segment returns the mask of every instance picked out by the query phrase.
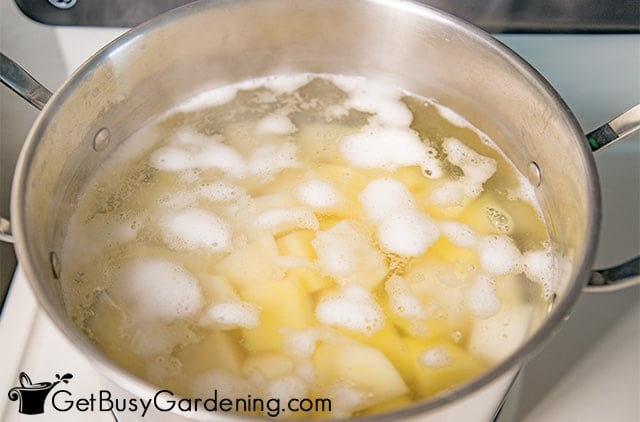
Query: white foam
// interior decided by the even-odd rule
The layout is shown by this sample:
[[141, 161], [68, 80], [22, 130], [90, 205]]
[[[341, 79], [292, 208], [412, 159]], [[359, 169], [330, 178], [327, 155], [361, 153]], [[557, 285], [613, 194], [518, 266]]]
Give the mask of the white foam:
[[182, 369], [182, 364], [179, 359], [172, 356], [160, 355], [162, 356], [155, 356], [145, 362], [145, 370], [149, 380], [156, 385], [161, 385], [165, 384], [170, 380], [179, 377]]
[[497, 169], [497, 163], [494, 159], [480, 155], [457, 139], [453, 138], [448, 138], [443, 141], [443, 149], [447, 155], [447, 160], [452, 164], [459, 167], [463, 171], [463, 176], [454, 181], [449, 181], [439, 188], [433, 191], [430, 197], [431, 201], [437, 205], [446, 207], [460, 205], [465, 198], [475, 198], [482, 192], [484, 183], [494, 174]]
[[168, 144], [175, 147], [183, 148], [191, 153], [200, 149], [202, 145], [206, 145], [211, 142], [218, 144], [223, 141], [223, 137], [217, 134], [211, 135], [206, 135], [199, 132], [190, 127], [181, 127], [172, 134], [169, 139]]
[[169, 320], [189, 317], [199, 311], [203, 304], [203, 300], [197, 279], [172, 260], [161, 258], [146, 257], [137, 259], [127, 262], [119, 273], [113, 286], [113, 296], [126, 306], [132, 314], [142, 319], [155, 318]]
[[477, 245], [478, 237], [477, 233], [469, 226], [462, 223], [451, 221], [443, 221], [438, 224], [442, 234], [452, 243], [457, 246], [463, 248], [473, 248]]
[[432, 99], [427, 100], [427, 102], [435, 107], [441, 116], [450, 123], [456, 126], [469, 129], [476, 133], [482, 140], [486, 144], [491, 146], [501, 154], [508, 162], [508, 157], [499, 149], [488, 135], [479, 129], [466, 119], [451, 109], [443, 105]]
[[169, 248], [175, 250], [181, 250], [204, 249], [214, 252], [224, 252], [229, 250], [231, 246], [232, 236], [231, 230], [227, 223], [219, 217], [212, 213], [201, 209], [187, 209], [168, 215], [161, 220], [162, 238]]
[[296, 228], [317, 230], [319, 226], [318, 220], [313, 211], [305, 207], [283, 207], [281, 208], [273, 208], [259, 214], [254, 223], [255, 227], [261, 230], [269, 230], [273, 235]]
[[316, 344], [319, 339], [318, 329], [314, 328], [311, 328], [303, 331], [289, 332], [284, 336], [283, 345], [283, 351], [293, 357], [310, 357], [315, 352]]
[[255, 131], [259, 134], [265, 134], [284, 135], [292, 133], [298, 130], [291, 120], [286, 116], [282, 114], [271, 114], [258, 122]]
[[178, 106], [174, 110], [177, 112], [189, 112], [198, 111], [204, 108], [223, 105], [235, 98], [237, 91], [237, 87], [234, 85], [224, 85], [224, 86], [200, 93], [192, 97]]
[[270, 382], [266, 389], [266, 396], [270, 398], [276, 398], [283, 401], [288, 401], [294, 398], [300, 398], [308, 396], [309, 385], [302, 378], [296, 375], [285, 375]]
[[263, 145], [256, 149], [247, 160], [247, 173], [252, 176], [257, 176], [267, 178], [272, 176], [285, 169], [297, 167], [298, 163], [296, 156], [297, 154], [297, 148], [296, 144], [289, 142]]
[[359, 200], [367, 217], [373, 222], [377, 224], [383, 221], [389, 216], [399, 212], [413, 209], [415, 205], [413, 197], [411, 193], [403, 183], [393, 178], [380, 178], [372, 181], [362, 190], [358, 197]]
[[360, 111], [374, 114], [373, 120], [378, 124], [383, 125], [402, 127], [409, 127], [413, 119], [413, 115], [406, 105], [400, 101], [401, 91], [379, 85], [372, 82], [360, 90], [352, 91], [351, 96], [345, 104], [349, 107]]
[[404, 256], [417, 256], [425, 252], [439, 237], [439, 230], [436, 224], [427, 215], [417, 211], [412, 195], [403, 183], [395, 179], [389, 178], [383, 178], [374, 180], [368, 184], [358, 197], [368, 218], [377, 225], [377, 237], [381, 247], [386, 251]]
[[162, 209], [182, 209], [191, 207], [195, 204], [197, 200], [197, 196], [194, 192], [180, 189], [176, 191], [172, 190], [165, 191], [163, 196], [159, 197], [157, 200], [157, 205]]
[[413, 115], [407, 106], [401, 100], [405, 92], [387, 83], [382, 83], [366, 78], [337, 75], [333, 75], [326, 78], [350, 95], [344, 103], [344, 108], [351, 108], [362, 112], [374, 114], [369, 121], [375, 121], [377, 124], [401, 127], [408, 127], [411, 123], [413, 119]]
[[419, 165], [427, 177], [436, 178], [441, 177], [442, 171], [437, 160], [428, 153], [427, 147], [413, 130], [405, 128], [389, 127], [381, 127], [374, 125], [369, 125], [362, 128], [358, 133], [346, 136], [340, 141], [339, 150], [345, 160], [353, 166], [371, 169], [383, 169], [394, 172], [399, 167]]
[[380, 245], [385, 251], [408, 257], [422, 255], [439, 237], [439, 230], [436, 224], [426, 215], [416, 210], [395, 213], [387, 217], [378, 227], [377, 234]]
[[197, 194], [213, 202], [225, 202], [236, 201], [241, 197], [246, 195], [246, 190], [236, 185], [222, 181], [215, 181], [217, 182], [204, 183], [197, 187]]
[[332, 418], [341, 419], [350, 419], [356, 411], [366, 408], [372, 404], [372, 397], [366, 392], [359, 390], [349, 383], [341, 381], [328, 386], [323, 392], [323, 396], [331, 400], [332, 407], [331, 412]]
[[458, 207], [463, 205], [465, 197], [464, 192], [464, 185], [456, 181], [448, 180], [441, 186], [432, 191], [429, 197], [430, 202], [441, 207]]
[[390, 300], [389, 304], [393, 313], [403, 318], [410, 320], [423, 320], [426, 318], [426, 314], [419, 300], [410, 289], [409, 283], [403, 278], [397, 275], [394, 275], [385, 282], [385, 290]]
[[369, 288], [375, 287], [386, 275], [388, 268], [385, 258], [365, 235], [356, 229], [350, 220], [344, 220], [325, 231], [318, 231], [312, 243], [317, 256], [317, 264], [322, 273], [334, 278], [337, 283], [342, 285], [351, 283], [360, 284]]
[[349, 108], [342, 104], [340, 105], [331, 105], [325, 108], [324, 113], [325, 118], [329, 119], [329, 120], [338, 118], [345, 117], [349, 114]]
[[210, 305], [205, 311], [205, 315], [201, 320], [201, 324], [213, 326], [218, 329], [233, 329], [241, 327], [250, 329], [257, 328], [260, 324], [260, 318], [261, 308], [257, 304], [243, 301], [231, 301], [227, 302], [220, 302]]
[[[268, 76], [262, 79], [256, 80], [256, 83], [260, 84], [265, 87], [280, 94], [283, 93], [288, 93], [290, 94], [310, 82], [317, 75], [306, 73], [299, 73], [297, 74], [289, 74], [285, 77], [275, 76]], [[258, 86], [251, 86], [250, 89], [254, 89]]]
[[431, 369], [439, 369], [451, 366], [454, 362], [453, 358], [449, 352], [445, 347], [441, 346], [435, 346], [429, 348], [422, 353], [418, 358], [419, 363], [424, 366]]
[[198, 182], [202, 179], [200, 173], [198, 169], [191, 169], [179, 172], [178, 173], [178, 182], [181, 184], [193, 184]]
[[501, 302], [496, 293], [495, 281], [484, 275], [480, 275], [466, 293], [465, 298], [465, 304], [470, 313], [474, 316], [482, 319], [490, 317], [498, 313], [501, 306]]
[[350, 244], [343, 243], [332, 235], [325, 232], [319, 232], [316, 237], [313, 243], [318, 259], [318, 264], [324, 273], [338, 279], [353, 272], [356, 268], [358, 264], [358, 257]]
[[191, 383], [190, 390], [194, 397], [209, 397], [215, 390], [220, 396], [230, 398], [236, 397], [243, 398], [255, 393], [255, 389], [247, 380], [240, 376], [236, 375], [225, 369], [213, 369], [206, 372], [202, 373], [195, 377]]
[[183, 171], [193, 169], [219, 169], [235, 177], [243, 177], [245, 172], [245, 165], [242, 157], [235, 149], [221, 142], [221, 137], [217, 135], [213, 136], [206, 136], [191, 130], [182, 129], [171, 138], [171, 145], [159, 148], [151, 154], [149, 162], [152, 166], [162, 171]]
[[382, 329], [385, 323], [385, 317], [383, 311], [369, 292], [359, 285], [346, 285], [337, 292], [322, 299], [315, 308], [315, 317], [322, 323], [364, 333], [370, 335]]
[[325, 326], [309, 327], [302, 330], [282, 329], [281, 333], [283, 337], [283, 351], [290, 356], [294, 358], [307, 358], [312, 356], [316, 349], [317, 342], [320, 341], [331, 343], [338, 343], [341, 339], [340, 334], [333, 329]]
[[240, 154], [232, 147], [212, 140], [206, 144], [202, 145], [199, 151], [194, 152], [194, 160], [196, 168], [207, 169], [214, 169], [221, 170], [233, 177], [238, 178], [245, 177], [246, 172], [244, 160]]
[[162, 147], [154, 151], [149, 158], [150, 164], [156, 169], [164, 171], [180, 171], [190, 169], [194, 167], [194, 160], [192, 155], [188, 152], [176, 147], [166, 146], [167, 147]]
[[557, 267], [551, 248], [547, 249], [528, 251], [522, 256], [522, 266], [525, 274], [531, 281], [535, 282], [541, 286], [543, 299], [549, 299], [556, 290], [557, 285], [558, 273]]
[[203, 135], [192, 130], [181, 130], [175, 134], [171, 141], [172, 145], [162, 147], [153, 152], [150, 157], [150, 164], [157, 169], [165, 171], [182, 171], [194, 169], [206, 169], [221, 170], [227, 175], [234, 178], [243, 178], [255, 176], [268, 178], [287, 168], [297, 167], [297, 146], [292, 142], [271, 143], [260, 146], [246, 159], [233, 147], [224, 143], [220, 135], [209, 136]]
[[505, 235], [483, 236], [479, 242], [477, 248], [478, 255], [482, 268], [494, 275], [501, 275], [518, 272], [520, 267], [522, 256], [513, 239]]
[[293, 194], [296, 199], [308, 206], [315, 209], [324, 209], [338, 206], [344, 201], [340, 194], [330, 183], [319, 180], [308, 180], [295, 187]]
[[456, 126], [466, 128], [470, 128], [474, 129], [475, 127], [467, 120], [449, 108], [442, 105], [434, 101], [431, 101], [430, 104], [436, 108], [440, 116], [452, 124]]

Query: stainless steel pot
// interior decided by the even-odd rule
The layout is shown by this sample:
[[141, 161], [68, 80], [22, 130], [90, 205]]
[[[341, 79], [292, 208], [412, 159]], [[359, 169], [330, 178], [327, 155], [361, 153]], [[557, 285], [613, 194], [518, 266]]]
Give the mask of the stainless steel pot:
[[598, 180], [590, 146], [596, 149], [638, 127], [640, 108], [636, 108], [585, 137], [570, 110], [549, 84], [516, 54], [479, 29], [439, 11], [408, 1], [364, 0], [258, 0], [222, 1], [206, 0], [179, 8], [132, 30], [92, 57], [49, 99], [49, 93], [2, 55], [0, 62], [3, 80], [43, 110], [29, 133], [16, 170], [12, 194], [13, 236], [3, 219], [4, 240], [14, 239], [19, 262], [43, 308], [64, 334], [112, 381], [139, 396], [152, 396], [156, 389], [113, 364], [85, 338], [66, 315], [59, 280], [66, 267], [58, 258], [65, 230], [78, 196], [97, 167], [133, 132], [168, 108], [207, 89], [255, 77], [292, 72], [312, 72], [360, 75], [382, 80], [421, 95], [435, 98], [457, 111], [490, 136], [535, 186], [553, 241], [573, 264], [562, 273], [557, 295], [545, 321], [513, 355], [481, 377], [432, 400], [395, 412], [394, 419], [426, 414], [464, 400], [506, 375], [510, 375], [557, 330], [588, 281], [610, 288], [637, 282], [638, 262], [637, 258], [613, 270], [591, 274], [601, 214]]

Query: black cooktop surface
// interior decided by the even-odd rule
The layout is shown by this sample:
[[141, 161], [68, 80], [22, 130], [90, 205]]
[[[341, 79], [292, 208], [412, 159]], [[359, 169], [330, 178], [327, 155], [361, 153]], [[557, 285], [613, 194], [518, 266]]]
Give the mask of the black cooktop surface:
[[[421, 2], [432, 5], [469, 21], [489, 32], [498, 33], [521, 32], [546, 33], [640, 33], [640, 1], [636, 0], [473, 0], [420, 0]], [[39, 22], [54, 25], [104, 26], [109, 27], [132, 27], [162, 13], [171, 9], [195, 1], [188, 0], [15, 0], [20, 9], [29, 17]]]

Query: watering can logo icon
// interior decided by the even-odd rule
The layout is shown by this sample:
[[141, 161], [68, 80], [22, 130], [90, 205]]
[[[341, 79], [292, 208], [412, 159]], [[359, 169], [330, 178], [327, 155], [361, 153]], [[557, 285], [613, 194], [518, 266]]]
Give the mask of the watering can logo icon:
[[19, 413], [32, 415], [44, 413], [44, 404], [47, 396], [54, 387], [61, 382], [67, 384], [72, 377], [72, 374], [67, 373], [61, 376], [56, 374], [57, 381], [53, 382], [46, 382], [32, 383], [31, 378], [24, 372], [19, 373], [19, 380], [20, 386], [12, 388], [8, 393], [9, 399], [13, 401], [19, 400]]

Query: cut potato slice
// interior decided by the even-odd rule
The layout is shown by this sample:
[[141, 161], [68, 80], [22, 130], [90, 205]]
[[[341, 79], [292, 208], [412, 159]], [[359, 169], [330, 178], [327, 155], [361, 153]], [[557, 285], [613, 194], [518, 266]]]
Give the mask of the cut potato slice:
[[211, 302], [231, 301], [239, 299], [236, 291], [226, 278], [217, 276], [207, 276], [205, 277], [200, 277], [199, 279], [201, 287], [206, 298]]
[[290, 268], [287, 272], [287, 276], [298, 279], [309, 292], [310, 293], [314, 293], [327, 288], [335, 286], [334, 281], [329, 277], [321, 275], [318, 271], [312, 268], [302, 267]]
[[241, 366], [243, 358], [243, 353], [234, 335], [216, 331], [210, 331], [204, 336], [200, 342], [191, 344], [181, 348], [177, 355], [178, 359], [182, 362], [183, 372], [189, 376], [195, 376], [212, 369], [222, 369], [236, 375], [241, 375]]
[[472, 329], [467, 347], [470, 352], [489, 363], [496, 363], [505, 359], [519, 347], [524, 341], [529, 331], [532, 320], [534, 309], [532, 305], [524, 304], [519, 305], [503, 306], [500, 312], [490, 318], [477, 320]]
[[406, 338], [405, 342], [413, 358], [414, 370], [414, 376], [408, 382], [412, 389], [418, 397], [429, 397], [451, 389], [461, 383], [469, 380], [485, 371], [487, 367], [483, 362], [447, 339], [435, 339], [423, 341], [413, 338]]
[[426, 194], [432, 190], [436, 182], [432, 179], [423, 174], [422, 169], [418, 166], [399, 167], [394, 173], [393, 178], [400, 181], [415, 195], [419, 195]]
[[244, 300], [254, 303], [261, 307], [260, 325], [254, 329], [242, 329], [243, 346], [250, 352], [282, 351], [282, 330], [288, 328], [300, 329], [309, 327], [314, 323], [312, 298], [310, 294], [299, 280], [291, 277], [285, 277], [284, 279], [257, 283], [240, 292]]
[[357, 284], [371, 290], [383, 280], [388, 270], [388, 265], [385, 257], [380, 251], [376, 249], [372, 241], [358, 229], [354, 222], [350, 220], [344, 220], [328, 230], [317, 232], [312, 244], [318, 258], [317, 265], [324, 274], [333, 277], [340, 285]]
[[421, 259], [414, 262], [404, 276], [410, 286], [411, 290], [420, 300], [429, 315], [438, 317], [447, 320], [452, 330], [461, 330], [469, 326], [469, 316], [464, 304], [464, 287], [473, 281], [466, 266], [457, 267], [437, 259], [430, 259]]
[[367, 394], [370, 399], [368, 405], [380, 403], [396, 398], [408, 392], [407, 386], [402, 378], [391, 362], [387, 359], [383, 353], [374, 348], [353, 342], [338, 344], [320, 343], [312, 359], [321, 384], [327, 385], [339, 382], [345, 382], [357, 389]]
[[116, 363], [133, 372], [139, 374], [143, 373], [144, 369], [144, 360], [133, 351], [130, 343], [132, 333], [122, 329], [130, 325], [127, 320], [126, 315], [115, 303], [111, 298], [108, 293], [103, 291], [99, 293], [93, 308], [93, 315], [87, 319], [86, 324], [87, 327], [96, 339], [103, 339], [109, 341], [100, 341], [99, 344], [103, 349], [107, 355], [111, 357]]
[[275, 379], [292, 373], [294, 366], [293, 361], [282, 353], [266, 352], [252, 355], [246, 359], [242, 367], [242, 371], [245, 376], [250, 378], [253, 374], [257, 373], [268, 379]]
[[343, 218], [352, 218], [357, 219], [362, 217], [362, 210], [361, 205], [358, 199], [358, 195], [366, 185], [369, 179], [365, 171], [351, 168], [335, 164], [327, 164], [317, 167], [316, 172], [321, 179], [326, 181], [336, 188], [342, 194], [343, 200], [339, 208], [334, 207], [328, 210], [323, 210], [323, 216], [345, 219]]
[[239, 289], [245, 289], [255, 284], [261, 284], [266, 280], [274, 280], [282, 277], [284, 273], [278, 266], [276, 262], [278, 255], [278, 248], [273, 236], [267, 234], [263, 234], [243, 247], [235, 251], [216, 264], [215, 269], [217, 273], [227, 278], [233, 286]]
[[315, 232], [312, 230], [296, 230], [278, 238], [276, 242], [279, 253], [284, 256], [288, 255], [301, 257], [311, 261], [315, 260], [317, 257], [312, 245], [312, 242], [315, 237]]
[[386, 358], [390, 361], [401, 376], [405, 379], [410, 378], [414, 369], [409, 351], [403, 341], [403, 337], [393, 324], [387, 322], [383, 328], [372, 335], [368, 335], [346, 330], [341, 330], [345, 335], [360, 343], [373, 348], [383, 353]]

